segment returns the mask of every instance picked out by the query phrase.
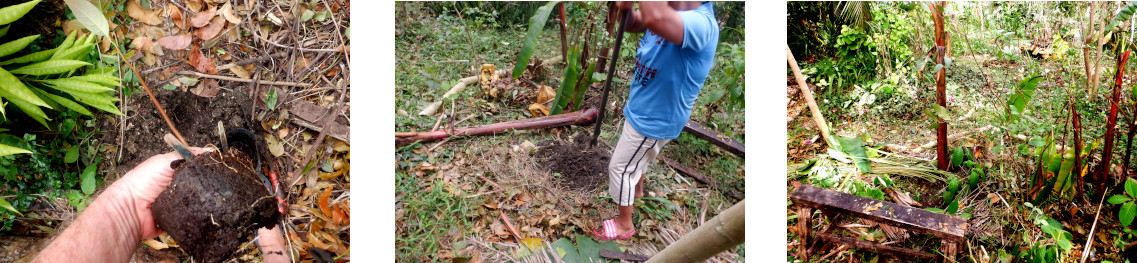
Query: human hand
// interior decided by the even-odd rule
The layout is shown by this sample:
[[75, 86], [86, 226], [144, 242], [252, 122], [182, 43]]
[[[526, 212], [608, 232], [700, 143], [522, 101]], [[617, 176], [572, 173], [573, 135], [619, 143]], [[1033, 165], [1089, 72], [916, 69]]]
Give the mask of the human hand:
[[290, 262], [289, 256], [285, 253], [287, 244], [282, 234], [280, 224], [273, 228], [262, 228], [258, 229], [258, 235], [259, 237], [257, 242], [261, 249], [263, 262], [267, 263]]
[[[183, 158], [175, 152], [170, 152], [151, 157], [134, 168], [108, 188], [108, 192], [115, 191], [119, 192], [119, 201], [127, 214], [133, 214], [139, 223], [140, 239], [148, 239], [156, 237], [163, 231], [157, 227], [151, 211], [151, 207], [155, 200], [167, 187], [173, 179], [174, 170], [171, 166], [172, 162]], [[213, 151], [212, 148], [189, 147], [188, 149], [195, 155]]]

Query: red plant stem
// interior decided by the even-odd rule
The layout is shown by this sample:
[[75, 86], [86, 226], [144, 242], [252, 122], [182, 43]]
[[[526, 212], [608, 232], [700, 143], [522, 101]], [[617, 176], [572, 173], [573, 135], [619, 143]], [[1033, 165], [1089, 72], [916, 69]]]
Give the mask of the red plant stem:
[[135, 68], [133, 64], [125, 58], [121, 52], [116, 46], [116, 51], [125, 64], [127, 64], [132, 71], [138, 78], [140, 84], [151, 100], [157, 110], [172, 132], [183, 145], [190, 146], [176, 128], [165, 112], [161, 104], [157, 101], [155, 96], [149, 87], [146, 81], [142, 79], [142, 74]]
[[1074, 140], [1074, 170], [1072, 174], [1077, 179], [1077, 183], [1075, 191], [1075, 196], [1084, 200], [1084, 196], [1082, 193], [1084, 185], [1084, 179], [1081, 173], [1081, 155], [1082, 149], [1081, 132], [1080, 117], [1076, 110], [1076, 105], [1072, 97], [1070, 97], [1070, 103]]
[[[1099, 194], [1104, 194], [1104, 188], [1107, 181], [1107, 175], [1110, 169], [1110, 163], [1114, 146], [1114, 138], [1116, 130], [1116, 124], [1119, 107], [1116, 103], [1111, 103], [1110, 112], [1107, 119], [1107, 131], [1105, 135], [1105, 140], [1103, 156], [1101, 163], [1097, 166], [1097, 189]], [[1115, 76], [1115, 84], [1112, 93], [1112, 101], [1118, 101], [1120, 97], [1120, 93], [1124, 71], [1128, 57], [1131, 51], [1127, 51], [1119, 57], [1117, 64], [1117, 68]]]
[[[936, 59], [936, 64], [944, 64], [945, 48], [946, 42], [944, 28], [943, 10], [946, 6], [946, 1], [940, 1], [938, 6], [932, 2], [933, 18], [935, 23]], [[937, 168], [941, 170], [948, 170], [947, 142], [948, 127], [945, 119], [940, 118], [937, 127]], [[937, 100], [937, 104], [946, 109], [946, 68], [942, 66], [936, 74], [937, 83], [936, 88]]]
[[567, 27], [566, 20], [564, 3], [562, 2], [557, 4], [559, 8], [560, 28], [560, 37], [562, 45], [561, 47], [562, 53], [562, 58], [567, 62], [568, 57], [567, 54], [566, 25]]
[[426, 142], [436, 141], [453, 136], [472, 136], [493, 135], [507, 133], [513, 130], [549, 128], [570, 125], [583, 125], [595, 122], [598, 111], [595, 109], [589, 108], [584, 110], [556, 115], [505, 122], [472, 127], [457, 128], [452, 131], [442, 130], [438, 131], [403, 134], [397, 134], [396, 139], [396, 147], [400, 147], [417, 141]]

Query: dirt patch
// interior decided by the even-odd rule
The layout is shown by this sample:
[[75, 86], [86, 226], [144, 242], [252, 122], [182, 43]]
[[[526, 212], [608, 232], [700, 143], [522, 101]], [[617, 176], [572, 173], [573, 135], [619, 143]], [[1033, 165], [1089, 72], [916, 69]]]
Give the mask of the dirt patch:
[[[213, 98], [202, 97], [186, 92], [159, 89], [154, 91], [157, 99], [162, 105], [167, 114], [190, 146], [204, 146], [217, 143], [219, 139], [217, 132], [217, 121], [223, 121], [226, 129], [244, 128], [262, 134], [260, 126], [250, 121], [253, 101], [243, 89], [231, 91], [223, 91]], [[118, 169], [119, 174], [123, 174], [151, 156], [172, 151], [162, 140], [162, 136], [170, 131], [153, 104], [145, 93], [134, 94], [129, 100], [125, 130], [120, 146], [122, 154]], [[100, 122], [109, 137], [105, 141], [115, 143], [119, 142], [120, 126], [117, 119], [103, 118]]]
[[174, 179], [166, 190], [155, 200], [152, 210], [156, 223], [176, 241], [186, 253], [203, 262], [218, 262], [233, 257], [239, 246], [255, 236], [255, 229], [262, 227], [271, 227], [277, 224], [281, 215], [277, 210], [275, 199], [266, 189], [254, 171], [254, 164], [244, 152], [232, 151], [202, 154], [185, 161], [176, 161]]
[[607, 182], [607, 168], [610, 157], [610, 149], [606, 148], [604, 144], [598, 144], [595, 148], [588, 145], [591, 138], [583, 133], [576, 136], [566, 141], [548, 141], [542, 144], [548, 144], [541, 147], [536, 155], [538, 164], [543, 168], [548, 169], [553, 173], [561, 174], [554, 181], [560, 185], [573, 190], [582, 190], [586, 191], [594, 189]]

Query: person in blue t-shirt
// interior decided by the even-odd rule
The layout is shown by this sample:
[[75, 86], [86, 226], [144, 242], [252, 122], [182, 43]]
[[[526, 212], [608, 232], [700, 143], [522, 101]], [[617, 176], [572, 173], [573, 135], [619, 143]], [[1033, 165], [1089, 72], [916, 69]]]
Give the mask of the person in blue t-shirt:
[[645, 33], [640, 40], [635, 60], [634, 74], [627, 103], [623, 111], [625, 118], [620, 138], [610, 160], [609, 169], [609, 193], [618, 206], [618, 218], [602, 221], [594, 233], [602, 240], [624, 239], [632, 237], [635, 232], [632, 217], [634, 199], [643, 196], [643, 174], [649, 163], [653, 162], [664, 144], [677, 137], [690, 117], [692, 108], [712, 66], [718, 40], [719, 30], [713, 11], [713, 4], [709, 2], [687, 1], [639, 2], [639, 10], [632, 10], [633, 2], [617, 2], [616, 7], [629, 12], [625, 27], [626, 32]]

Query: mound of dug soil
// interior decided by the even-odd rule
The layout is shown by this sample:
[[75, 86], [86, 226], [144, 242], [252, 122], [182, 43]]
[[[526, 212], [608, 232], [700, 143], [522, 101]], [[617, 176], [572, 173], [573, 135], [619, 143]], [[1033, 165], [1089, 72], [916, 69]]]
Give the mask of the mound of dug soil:
[[573, 190], [590, 191], [607, 182], [607, 168], [610, 157], [610, 151], [601, 143], [594, 147], [590, 147], [588, 143], [589, 137], [581, 134], [569, 141], [548, 141], [541, 144], [548, 144], [541, 147], [536, 155], [538, 165], [562, 176], [555, 179], [561, 185]]
[[200, 262], [219, 262], [233, 257], [241, 244], [251, 239], [255, 234], [255, 230], [261, 227], [271, 227], [277, 224], [281, 215], [277, 210], [275, 198], [270, 194], [254, 171], [254, 163], [243, 151], [230, 150], [202, 154], [173, 164], [175, 170], [174, 179], [166, 190], [156, 200], [152, 207], [153, 215], [158, 226], [169, 234], [185, 252]]

